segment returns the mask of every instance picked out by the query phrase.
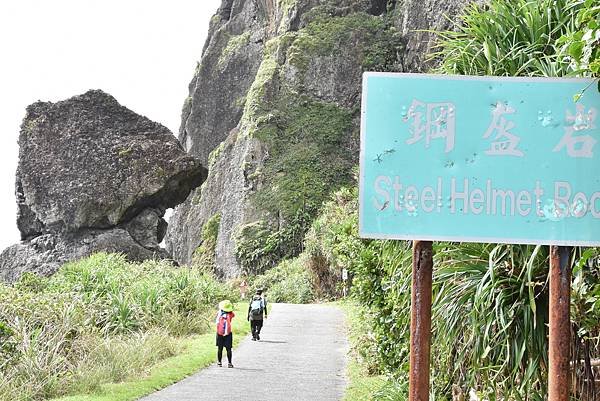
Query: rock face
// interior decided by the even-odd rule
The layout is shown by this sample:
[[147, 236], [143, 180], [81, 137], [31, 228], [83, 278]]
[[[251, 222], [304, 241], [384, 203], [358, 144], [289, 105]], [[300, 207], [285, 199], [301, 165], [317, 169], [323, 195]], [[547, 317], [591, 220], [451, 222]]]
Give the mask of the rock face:
[[26, 270], [50, 275], [64, 262], [86, 256], [95, 251], [123, 252], [132, 260], [170, 257], [159, 245], [165, 235], [167, 225], [163, 218], [165, 211], [184, 201], [191, 191], [202, 183], [206, 176], [206, 170], [197, 159], [185, 153], [178, 141], [167, 128], [133, 112], [122, 106], [111, 96], [101, 91], [90, 91], [82, 95], [58, 103], [38, 102], [28, 107], [19, 138], [19, 163], [16, 176], [18, 215], [17, 222], [23, 242], [6, 249], [0, 256], [0, 277], [7, 281], [13, 281]]
[[280, 257], [290, 256], [302, 249], [302, 235], [321, 204], [331, 192], [350, 181], [353, 166], [358, 164], [361, 79], [364, 71], [424, 72], [429, 68], [426, 56], [432, 45], [432, 34], [414, 30], [449, 29], [451, 18], [461, 12], [470, 1], [450, 0], [439, 1], [337, 0], [224, 0], [213, 19], [201, 62], [190, 85], [190, 94], [184, 105], [180, 137], [187, 150], [209, 164], [209, 175], [205, 184], [176, 209], [167, 233], [167, 247], [178, 262], [192, 263], [202, 243], [202, 227], [212, 216], [220, 215], [220, 222], [214, 256], [216, 272], [227, 278], [269, 267]]

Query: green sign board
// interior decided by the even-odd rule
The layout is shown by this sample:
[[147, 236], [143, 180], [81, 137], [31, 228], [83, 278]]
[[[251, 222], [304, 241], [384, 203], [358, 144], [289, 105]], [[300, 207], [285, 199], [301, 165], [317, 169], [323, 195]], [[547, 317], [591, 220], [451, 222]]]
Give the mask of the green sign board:
[[600, 130], [597, 119], [600, 108], [600, 96], [594, 83], [576, 103], [573, 96], [590, 86], [591, 80], [575, 79], [475, 77], [416, 74], [365, 73], [363, 79], [360, 170], [360, 233], [362, 237], [377, 238], [566, 245], [600, 245]]

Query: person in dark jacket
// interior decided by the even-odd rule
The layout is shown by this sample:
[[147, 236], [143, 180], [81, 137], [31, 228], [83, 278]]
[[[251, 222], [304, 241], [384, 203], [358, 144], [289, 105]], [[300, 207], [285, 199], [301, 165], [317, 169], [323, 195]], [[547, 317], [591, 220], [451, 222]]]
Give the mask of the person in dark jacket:
[[260, 340], [260, 334], [263, 324], [263, 319], [266, 319], [268, 315], [267, 306], [267, 301], [263, 294], [263, 289], [257, 289], [255, 294], [250, 301], [248, 311], [248, 316], [247, 318], [250, 323], [253, 339], [254, 342]]

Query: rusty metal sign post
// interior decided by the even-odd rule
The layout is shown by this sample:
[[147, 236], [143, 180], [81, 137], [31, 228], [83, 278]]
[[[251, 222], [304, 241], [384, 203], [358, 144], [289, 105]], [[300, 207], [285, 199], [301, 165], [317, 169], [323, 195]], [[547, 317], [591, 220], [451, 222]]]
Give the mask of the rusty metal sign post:
[[432, 241], [413, 241], [413, 262], [412, 275], [411, 312], [410, 351], [409, 401], [429, 401], [431, 326], [432, 296], [432, 272], [433, 268]]
[[[432, 280], [433, 262], [432, 241], [413, 241], [413, 257], [411, 307], [409, 388], [409, 401], [429, 401], [430, 373], [431, 321], [432, 299]], [[570, 312], [571, 262], [570, 264], [571, 247], [561, 246], [550, 246], [550, 293], [548, 401], [569, 401], [570, 377], [569, 371], [571, 327]]]
[[571, 336], [570, 307], [571, 265], [570, 261], [571, 247], [563, 246], [550, 246], [550, 278], [549, 353], [548, 400], [553, 401], [568, 401], [570, 389], [569, 381], [570, 377], [569, 365], [570, 361], [570, 340]]

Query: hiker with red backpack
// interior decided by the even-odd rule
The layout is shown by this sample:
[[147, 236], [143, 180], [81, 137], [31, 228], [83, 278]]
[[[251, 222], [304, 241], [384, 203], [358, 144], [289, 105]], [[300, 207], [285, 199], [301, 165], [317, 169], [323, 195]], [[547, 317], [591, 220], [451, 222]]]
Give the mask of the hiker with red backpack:
[[257, 289], [255, 294], [250, 301], [248, 311], [248, 316], [247, 318], [251, 325], [252, 336], [253, 336], [252, 340], [256, 341], [260, 340], [260, 332], [262, 328], [263, 324], [263, 319], [267, 319], [267, 303], [266, 298], [262, 295], [263, 289]]
[[226, 350], [229, 368], [233, 368], [232, 359], [232, 350], [233, 338], [231, 321], [235, 316], [232, 302], [228, 300], [224, 300], [219, 303], [219, 310], [216, 319], [217, 330], [216, 341], [216, 345], [218, 348], [217, 357], [218, 361], [217, 364], [220, 368], [222, 365], [222, 358], [223, 348], [227, 349]]

